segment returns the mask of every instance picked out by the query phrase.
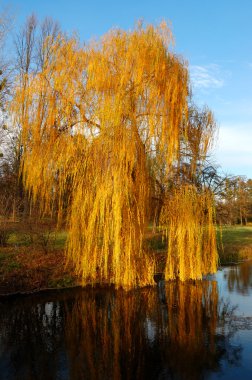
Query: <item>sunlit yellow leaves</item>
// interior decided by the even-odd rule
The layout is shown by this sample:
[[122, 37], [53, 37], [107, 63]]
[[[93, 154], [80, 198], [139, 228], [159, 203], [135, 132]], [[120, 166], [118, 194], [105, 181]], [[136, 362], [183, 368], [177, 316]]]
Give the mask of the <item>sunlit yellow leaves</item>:
[[[22, 126], [23, 160], [23, 176], [25, 185], [34, 200], [39, 199], [42, 211], [56, 213], [61, 220], [66, 215], [70, 233], [67, 248], [68, 259], [75, 263], [76, 271], [82, 276], [83, 284], [107, 283], [128, 288], [153, 284], [154, 262], [143, 249], [144, 230], [149, 221], [149, 207], [151, 198], [150, 157], [159, 156], [159, 160], [165, 163], [166, 174], [181, 155], [181, 143], [189, 136], [188, 109], [188, 75], [186, 63], [167, 49], [172, 39], [170, 29], [163, 24], [156, 28], [150, 25], [144, 28], [140, 25], [131, 32], [112, 30], [99, 41], [80, 47], [75, 39], [65, 39], [60, 35], [51, 49], [51, 55], [41, 72], [28, 76], [24, 86], [18, 87], [11, 107], [17, 122]], [[178, 272], [174, 266], [172, 278]]]
[[217, 269], [218, 259], [216, 247], [216, 232], [213, 224], [214, 216], [214, 208], [213, 197], [210, 191], [199, 192], [194, 186], [183, 185], [172, 193], [169, 196], [162, 211], [161, 222], [167, 226], [167, 233], [169, 244], [167, 262], [165, 273], [165, 278], [168, 280], [178, 277], [183, 281], [190, 279], [202, 279], [202, 276], [211, 273], [215, 273]]

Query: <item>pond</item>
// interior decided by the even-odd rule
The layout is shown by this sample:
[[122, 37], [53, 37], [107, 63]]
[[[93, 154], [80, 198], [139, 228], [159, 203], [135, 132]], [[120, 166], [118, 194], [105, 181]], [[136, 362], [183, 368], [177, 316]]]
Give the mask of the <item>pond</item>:
[[161, 282], [155, 287], [126, 292], [109, 289], [86, 289], [64, 290], [0, 301], [0, 379], [5, 380], [68, 380], [80, 380], [161, 379], [183, 379], [187, 380], [208, 379], [252, 379], [252, 262], [247, 262], [236, 266], [226, 267], [202, 282], [181, 283], [177, 282], [167, 283]]

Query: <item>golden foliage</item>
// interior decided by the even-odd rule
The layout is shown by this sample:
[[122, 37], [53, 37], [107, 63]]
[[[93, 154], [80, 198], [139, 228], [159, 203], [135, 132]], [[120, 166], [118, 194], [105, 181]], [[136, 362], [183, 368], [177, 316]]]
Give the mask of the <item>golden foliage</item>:
[[[83, 284], [106, 283], [126, 288], [153, 284], [154, 262], [143, 250], [144, 229], [149, 219], [150, 189], [149, 158], [158, 152], [167, 172], [175, 161], [179, 161], [181, 140], [188, 139], [190, 124], [186, 122], [188, 115], [188, 74], [185, 62], [167, 49], [172, 39], [170, 30], [163, 24], [156, 28], [150, 25], [145, 28], [140, 25], [131, 32], [112, 30], [99, 41], [80, 47], [75, 39], [66, 40], [60, 35], [51, 49], [51, 55], [44, 64], [42, 71], [28, 76], [24, 86], [18, 87], [11, 106], [17, 121], [22, 126], [23, 160], [23, 174], [24, 182], [34, 201], [40, 199], [43, 212], [57, 212], [59, 222], [67, 209], [69, 232], [67, 251], [68, 259], [74, 261], [77, 272], [82, 275]], [[205, 260], [202, 266], [204, 273], [207, 269]]]
[[203, 275], [216, 272], [218, 260], [216, 245], [216, 234], [215, 227], [213, 223], [214, 217], [214, 213], [213, 196], [210, 191], [199, 192], [195, 186], [185, 185], [179, 188], [174, 190], [167, 201], [162, 211], [161, 222], [167, 226], [168, 246], [168, 253], [164, 279], [169, 280], [178, 277], [183, 281], [189, 279], [201, 279]]

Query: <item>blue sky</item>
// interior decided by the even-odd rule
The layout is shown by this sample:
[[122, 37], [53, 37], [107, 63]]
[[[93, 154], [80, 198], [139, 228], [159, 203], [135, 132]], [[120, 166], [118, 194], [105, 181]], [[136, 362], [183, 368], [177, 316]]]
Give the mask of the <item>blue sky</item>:
[[113, 27], [119, 27], [125, 29], [133, 28], [136, 21], [143, 18], [145, 22], [157, 23], [163, 20], [170, 21], [175, 38], [175, 51], [188, 59], [195, 99], [200, 104], [207, 104], [214, 112], [219, 128], [219, 136], [215, 152], [215, 162], [220, 164], [224, 172], [239, 175], [245, 175], [252, 179], [252, 0], [162, 0], [151, 1], [147, 0], [131, 0], [123, 1], [109, 0], [105, 1], [65, 0], [1, 0], [0, 4], [8, 7], [10, 11], [15, 17], [15, 29], [23, 24], [27, 16], [34, 12], [40, 20], [46, 16], [50, 16], [59, 21], [63, 30], [68, 32], [77, 31], [81, 40], [86, 41], [94, 37], [98, 37]]

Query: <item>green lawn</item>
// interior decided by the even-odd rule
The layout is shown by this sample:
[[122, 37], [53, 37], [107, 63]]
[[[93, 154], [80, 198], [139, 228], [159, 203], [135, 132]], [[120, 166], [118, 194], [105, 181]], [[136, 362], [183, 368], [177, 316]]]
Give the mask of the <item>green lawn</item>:
[[[240, 261], [245, 259], [252, 258], [252, 226], [225, 226], [217, 230], [218, 249], [220, 258], [220, 263], [223, 264]], [[222, 243], [220, 238], [222, 235]]]
[[13, 231], [10, 235], [7, 241], [9, 247], [17, 248], [20, 247], [29, 247], [33, 246], [39, 248], [39, 247], [43, 248], [44, 247], [50, 250], [59, 249], [64, 249], [67, 237], [67, 231], [44, 231], [29, 233], [17, 231]]
[[[26, 288], [29, 289], [33, 287], [33, 282], [38, 287], [65, 287], [74, 284], [75, 280], [70, 268], [64, 267], [65, 260], [64, 249], [68, 233], [64, 231], [44, 230], [45, 229], [28, 231], [24, 229], [12, 229], [6, 247], [0, 247], [0, 278], [5, 283], [2, 287], [2, 292], [10, 292], [23, 287], [23, 282], [27, 281]], [[229, 226], [227, 227], [217, 228], [217, 235], [219, 258], [222, 265], [233, 263], [250, 258], [252, 258], [252, 226]], [[150, 228], [146, 230], [146, 237], [144, 243], [144, 248], [156, 257], [156, 272], [163, 272], [165, 267], [167, 248], [167, 239], [165, 239], [160, 231], [154, 234]], [[15, 284], [19, 278], [22, 283]], [[13, 289], [9, 287], [14, 282]]]

